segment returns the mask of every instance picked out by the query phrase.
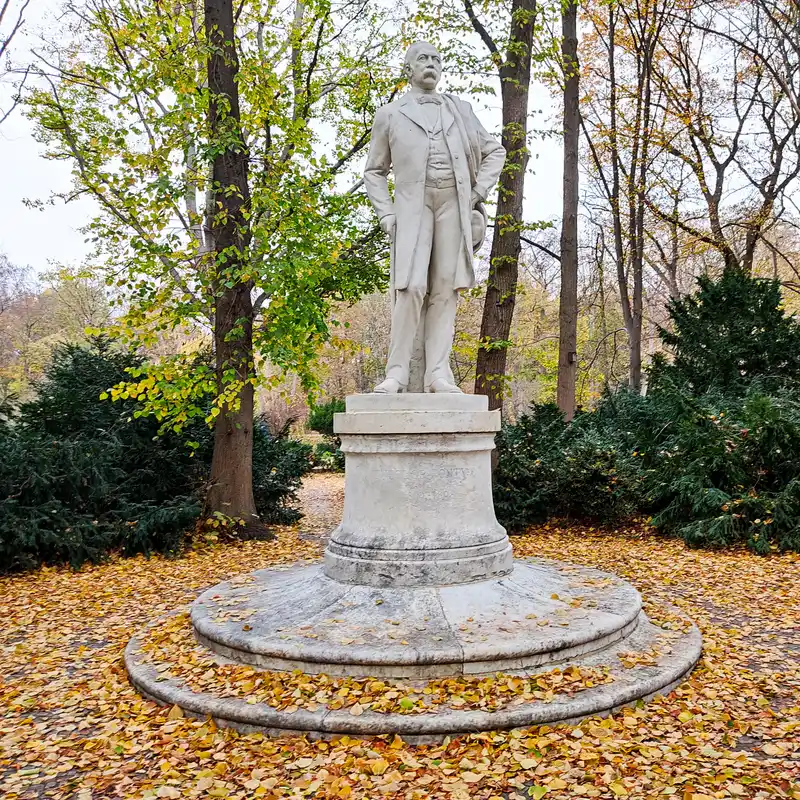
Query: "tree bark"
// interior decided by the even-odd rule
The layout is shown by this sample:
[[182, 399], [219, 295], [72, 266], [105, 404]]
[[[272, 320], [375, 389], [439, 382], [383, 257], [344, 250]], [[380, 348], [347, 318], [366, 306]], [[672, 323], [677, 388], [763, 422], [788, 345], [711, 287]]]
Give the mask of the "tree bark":
[[220, 395], [230, 394], [216, 418], [210, 486], [206, 501], [207, 512], [219, 512], [251, 523], [257, 519], [253, 494], [252, 465], [254, 398], [253, 375], [253, 308], [251, 283], [239, 280], [251, 237], [247, 216], [250, 200], [248, 177], [248, 152], [241, 132], [234, 28], [232, 0], [205, 0], [205, 28], [210, 50], [207, 68], [209, 92], [209, 132], [211, 141], [217, 144], [212, 166], [212, 195], [210, 228], [215, 245], [214, 316], [214, 339], [217, 388]]
[[572, 420], [575, 411], [577, 366], [578, 261], [577, 218], [579, 193], [578, 142], [580, 125], [579, 112], [579, 80], [577, 43], [577, 0], [573, 0], [565, 8], [562, 14], [562, 53], [565, 82], [563, 100], [564, 155], [563, 160], [563, 209], [560, 247], [561, 259], [561, 276], [559, 314], [559, 354], [557, 384], [557, 404], [567, 420]]
[[503, 404], [508, 346], [516, 296], [522, 225], [524, 182], [529, 156], [527, 145], [527, 116], [536, 0], [513, 0], [510, 42], [507, 53], [500, 69], [503, 126], [502, 143], [507, 152], [506, 163], [499, 181], [497, 212], [490, 257], [490, 267], [480, 333], [480, 347], [477, 355], [475, 393], [489, 395], [489, 409], [502, 409]]
[[641, 392], [642, 382], [643, 271], [644, 265], [645, 211], [646, 207], [645, 188], [650, 167], [650, 142], [653, 108], [652, 92], [653, 72], [653, 58], [664, 22], [667, 7], [660, 8], [656, 3], [641, 21], [637, 69], [639, 73], [636, 119], [636, 141], [634, 152], [639, 154], [638, 159], [632, 159], [628, 188], [631, 233], [630, 237], [631, 267], [633, 282], [632, 311], [632, 329], [629, 333], [630, 358], [629, 367], [629, 387], [636, 392]]

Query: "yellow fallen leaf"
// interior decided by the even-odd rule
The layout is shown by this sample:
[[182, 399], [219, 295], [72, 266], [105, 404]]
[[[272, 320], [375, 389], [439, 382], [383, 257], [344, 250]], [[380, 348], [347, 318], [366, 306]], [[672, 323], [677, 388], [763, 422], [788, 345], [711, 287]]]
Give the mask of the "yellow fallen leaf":
[[378, 776], [382, 775], [388, 769], [389, 765], [385, 759], [380, 758], [378, 759], [374, 759], [369, 762], [369, 768], [372, 774]]

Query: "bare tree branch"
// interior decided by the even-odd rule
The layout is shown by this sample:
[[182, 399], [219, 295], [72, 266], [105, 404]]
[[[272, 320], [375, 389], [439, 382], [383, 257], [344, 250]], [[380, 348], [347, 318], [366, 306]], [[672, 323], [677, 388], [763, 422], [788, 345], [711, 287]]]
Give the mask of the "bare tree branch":
[[[9, 11], [11, 0], [3, 0], [0, 10], [0, 70], [2, 69], [2, 61], [8, 52], [13, 40], [25, 23], [24, 14], [31, 0], [25, 0], [19, 10], [9, 32], [4, 36], [1, 29], [3, 21]], [[29, 74], [29, 68], [25, 68], [22, 72], [23, 76], [16, 92], [12, 97], [10, 107], [4, 111], [0, 108], [0, 126], [6, 121], [19, 103], [21, 97], [21, 93]], [[3, 73], [0, 71], [0, 79]]]
[[473, 28], [480, 37], [494, 59], [497, 60], [498, 66], [502, 66], [503, 60], [498, 47], [482, 23], [478, 18], [475, 13], [471, 0], [463, 0], [465, 10]]
[[[62, 125], [61, 131], [81, 175], [83, 184], [101, 206], [124, 224], [128, 226], [151, 245], [153, 244], [147, 232], [139, 223], [134, 216], [125, 213], [115, 204], [109, 200], [109, 194], [122, 201], [119, 191], [112, 185], [105, 183], [104, 188], [108, 191], [102, 191], [100, 187], [96, 186], [88, 173], [86, 163], [73, 131], [70, 126], [68, 117], [64, 112], [57, 86], [49, 76], [43, 76], [50, 86], [53, 99], [53, 108], [59, 115]], [[162, 253], [158, 252], [157, 256], [181, 290], [195, 302], [204, 307], [204, 305], [191, 289], [181, 275], [176, 265]], [[124, 201], [120, 204], [124, 207]]]
[[[521, 241], [539, 250], [558, 262], [561, 260], [559, 255], [549, 248], [524, 236], [520, 236]], [[494, 223], [489, 223], [488, 228], [494, 228], [496, 227]]]

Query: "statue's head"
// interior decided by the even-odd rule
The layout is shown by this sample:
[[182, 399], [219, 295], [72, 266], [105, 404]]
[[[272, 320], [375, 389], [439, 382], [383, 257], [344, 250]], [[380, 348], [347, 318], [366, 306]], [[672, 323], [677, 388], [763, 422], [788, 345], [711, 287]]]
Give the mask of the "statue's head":
[[426, 42], [414, 42], [406, 52], [404, 63], [404, 71], [412, 87], [420, 89], [431, 90], [435, 89], [441, 77], [442, 71], [442, 61], [440, 53], [434, 46]]

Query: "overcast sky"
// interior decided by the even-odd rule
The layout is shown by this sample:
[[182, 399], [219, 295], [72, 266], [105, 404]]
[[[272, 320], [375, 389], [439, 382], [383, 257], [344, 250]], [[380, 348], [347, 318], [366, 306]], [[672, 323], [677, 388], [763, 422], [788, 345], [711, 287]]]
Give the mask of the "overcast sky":
[[[93, 216], [95, 205], [88, 199], [79, 199], [66, 204], [59, 200], [52, 205], [46, 204], [52, 193], [67, 192], [72, 188], [69, 163], [46, 160], [41, 156], [42, 148], [33, 138], [31, 125], [18, 109], [0, 128], [0, 249], [13, 263], [29, 265], [39, 274], [58, 265], [79, 266], [90, 250], [79, 229]], [[561, 214], [561, 147], [558, 139], [537, 139], [533, 140], [529, 177], [526, 182], [525, 215], [527, 221], [550, 219]], [[26, 13], [27, 29], [15, 38], [12, 56], [15, 62], [25, 64], [33, 58], [30, 49], [36, 46], [38, 32], [58, 30], [55, 11], [59, 6], [58, 0], [33, 0]], [[551, 123], [557, 110], [544, 86], [534, 85], [532, 89], [532, 128], [542, 128]], [[488, 129], [497, 131], [500, 120], [497, 101], [488, 99], [494, 110], [483, 110], [478, 102], [475, 109]], [[30, 208], [24, 204], [26, 199], [46, 201], [43, 210]], [[9, 90], [8, 86], [0, 86], [0, 107], [6, 107]]]

